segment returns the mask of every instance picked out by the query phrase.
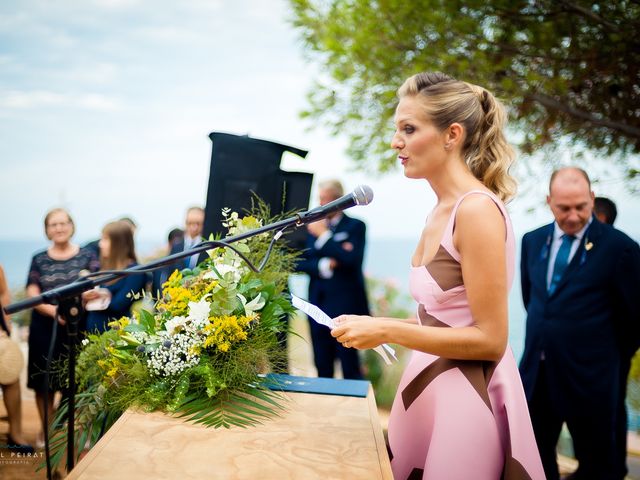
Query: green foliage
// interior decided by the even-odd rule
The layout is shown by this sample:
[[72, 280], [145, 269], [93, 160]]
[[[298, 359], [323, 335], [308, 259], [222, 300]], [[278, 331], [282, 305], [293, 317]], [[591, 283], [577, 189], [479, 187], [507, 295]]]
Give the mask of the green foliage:
[[[408, 76], [422, 71], [442, 71], [452, 76], [484, 86], [505, 100], [522, 136], [521, 147], [525, 154], [556, 145], [561, 138], [567, 139], [578, 149], [585, 147], [610, 156], [628, 170], [627, 182], [637, 181], [635, 164], [640, 148], [640, 3], [626, 0], [611, 2], [579, 0], [414, 0], [290, 0], [293, 11], [290, 21], [298, 30], [310, 57], [320, 62], [322, 73], [308, 93], [309, 107], [301, 117], [324, 121], [335, 134], [347, 134], [350, 139], [349, 154], [360, 168], [374, 167], [382, 173], [394, 165], [395, 157], [388, 147], [392, 130], [392, 118], [396, 103], [395, 91]], [[546, 158], [557, 158], [551, 151]]]
[[[31, 310], [27, 309], [15, 313], [11, 315], [11, 322], [16, 325], [23, 326], [29, 326], [31, 319]], [[11, 295], [12, 303], [18, 302], [27, 299], [26, 288], [20, 288], [13, 291]]]
[[[213, 428], [252, 425], [278, 413], [283, 396], [266, 386], [263, 374], [281, 369], [287, 354], [278, 342], [277, 335], [287, 329], [285, 318], [293, 309], [283, 291], [297, 254], [284, 246], [276, 246], [263, 270], [258, 273], [247, 267], [231, 249], [221, 248], [208, 252], [211, 257], [192, 270], [175, 271], [164, 285], [154, 312], [141, 309], [131, 317], [124, 317], [109, 324], [111, 328], [102, 334], [89, 334], [81, 347], [77, 362], [76, 374], [78, 386], [75, 435], [78, 454], [88, 441], [91, 445], [129, 408], [151, 411], [161, 410]], [[66, 404], [57, 412], [50, 435], [54, 464], [61, 460], [65, 447]], [[262, 259], [269, 247], [269, 237], [255, 236], [233, 245], [256, 264]], [[230, 234], [254, 229], [262, 223], [258, 216], [240, 217], [227, 211], [227, 225]]]
[[633, 356], [628, 380], [627, 399], [631, 407], [636, 411], [640, 411], [640, 351]]

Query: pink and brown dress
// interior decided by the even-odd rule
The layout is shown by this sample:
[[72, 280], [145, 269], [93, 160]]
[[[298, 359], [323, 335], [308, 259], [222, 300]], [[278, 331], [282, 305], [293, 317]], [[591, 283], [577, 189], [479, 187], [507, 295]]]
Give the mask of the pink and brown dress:
[[[448, 359], [414, 350], [399, 385], [389, 421], [389, 449], [395, 479], [464, 480], [532, 479], [541, 480], [545, 478], [537, 447], [519, 374], [512, 351], [508, 346], [500, 362]], [[468, 194], [485, 194], [492, 198], [504, 216], [507, 228], [506, 248], [509, 286], [513, 280], [514, 260], [514, 236], [509, 218], [503, 205], [495, 196], [483, 191], [472, 191], [462, 196], [454, 207], [437, 253], [429, 264], [411, 268], [410, 292], [418, 304], [418, 318], [421, 325], [448, 328], [466, 327], [474, 324], [462, 275], [459, 252], [454, 248], [452, 238], [457, 208]]]

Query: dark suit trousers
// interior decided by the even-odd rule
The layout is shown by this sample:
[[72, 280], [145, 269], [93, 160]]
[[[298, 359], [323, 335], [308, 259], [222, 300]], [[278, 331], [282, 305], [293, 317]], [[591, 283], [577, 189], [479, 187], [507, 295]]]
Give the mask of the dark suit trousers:
[[623, 477], [616, 473], [615, 446], [613, 431], [614, 412], [603, 412], [596, 408], [592, 411], [579, 413], [571, 412], [565, 418], [556, 412], [549, 394], [549, 387], [546, 380], [545, 361], [540, 366], [533, 395], [529, 405], [530, 413], [538, 447], [544, 468], [547, 480], [559, 480], [559, 474], [556, 459], [556, 448], [563, 423], [565, 422], [572, 437], [575, 455], [579, 463], [579, 468], [571, 478], [577, 480], [617, 480]]
[[336, 358], [340, 359], [344, 379], [362, 379], [358, 350], [351, 348], [345, 348], [331, 335], [328, 327], [319, 324], [313, 320], [309, 319], [310, 330], [314, 354], [314, 360], [318, 373], [319, 377], [333, 378], [334, 374], [334, 363]]
[[620, 365], [620, 379], [618, 405], [616, 423], [616, 438], [617, 446], [616, 461], [618, 466], [619, 478], [623, 479], [626, 475], [628, 471], [626, 462], [627, 458], [627, 447], [628, 419], [626, 407], [627, 382], [632, 358], [624, 356], [621, 360]]

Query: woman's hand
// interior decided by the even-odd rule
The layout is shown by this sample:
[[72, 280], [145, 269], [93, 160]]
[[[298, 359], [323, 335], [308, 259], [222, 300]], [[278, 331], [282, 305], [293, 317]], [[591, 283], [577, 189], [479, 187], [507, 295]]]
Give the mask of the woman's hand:
[[95, 300], [96, 299], [101, 298], [101, 296], [100, 292], [96, 289], [91, 289], [93, 290], [89, 290], [82, 293], [82, 299], [84, 303], [85, 303], [91, 300]]
[[347, 315], [341, 315], [335, 319], [336, 327], [331, 330], [331, 335], [334, 337], [346, 348], [366, 349], [374, 348], [386, 341], [383, 337], [384, 328], [384, 321], [369, 316]]

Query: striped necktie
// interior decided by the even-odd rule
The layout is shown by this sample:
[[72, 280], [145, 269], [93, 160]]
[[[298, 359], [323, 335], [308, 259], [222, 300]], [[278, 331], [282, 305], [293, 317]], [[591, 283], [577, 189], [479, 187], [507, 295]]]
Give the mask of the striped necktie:
[[572, 245], [576, 237], [572, 235], [565, 234], [561, 236], [562, 242], [555, 259], [551, 280], [548, 291], [549, 295], [553, 294], [556, 290], [557, 286], [563, 275], [569, 262], [569, 257]]

